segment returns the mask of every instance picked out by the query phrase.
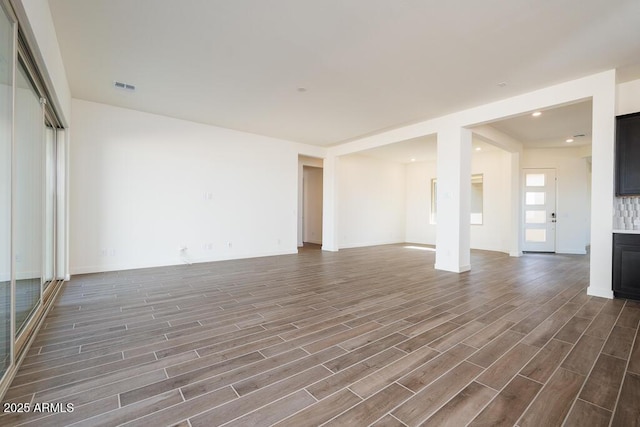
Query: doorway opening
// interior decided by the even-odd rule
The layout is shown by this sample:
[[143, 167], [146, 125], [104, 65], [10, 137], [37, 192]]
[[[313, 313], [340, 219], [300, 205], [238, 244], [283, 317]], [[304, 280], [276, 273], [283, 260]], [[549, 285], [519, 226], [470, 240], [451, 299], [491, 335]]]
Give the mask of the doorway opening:
[[323, 200], [323, 160], [321, 159], [303, 156], [299, 156], [299, 190], [298, 213], [298, 233], [297, 244], [298, 248], [313, 249], [320, 249], [322, 244]]
[[323, 193], [323, 172], [322, 168], [310, 166], [303, 166], [303, 210], [302, 214], [303, 224], [303, 244], [308, 243], [318, 245], [322, 245], [322, 225]]

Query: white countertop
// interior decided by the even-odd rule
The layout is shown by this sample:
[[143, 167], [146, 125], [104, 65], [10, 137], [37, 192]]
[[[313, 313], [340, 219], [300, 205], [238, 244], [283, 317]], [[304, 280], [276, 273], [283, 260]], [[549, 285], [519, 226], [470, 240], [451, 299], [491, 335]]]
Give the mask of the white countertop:
[[640, 234], [640, 230], [629, 230], [615, 229], [614, 228], [613, 233], [624, 234]]

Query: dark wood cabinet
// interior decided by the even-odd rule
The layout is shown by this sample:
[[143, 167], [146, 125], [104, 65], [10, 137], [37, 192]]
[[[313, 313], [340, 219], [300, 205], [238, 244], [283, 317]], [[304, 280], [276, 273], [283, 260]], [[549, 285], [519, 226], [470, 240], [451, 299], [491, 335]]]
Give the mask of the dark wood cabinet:
[[629, 196], [640, 195], [640, 112], [616, 117], [616, 195], [621, 196]]
[[613, 236], [613, 290], [616, 297], [640, 299], [640, 234], [627, 234], [615, 233]]

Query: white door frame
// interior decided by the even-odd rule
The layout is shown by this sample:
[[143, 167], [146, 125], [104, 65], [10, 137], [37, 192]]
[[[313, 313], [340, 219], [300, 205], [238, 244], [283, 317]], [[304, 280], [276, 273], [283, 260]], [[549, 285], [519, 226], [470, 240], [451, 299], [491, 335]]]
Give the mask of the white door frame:
[[[303, 243], [307, 243], [322, 244], [322, 206], [323, 196], [322, 191], [323, 177], [323, 168], [315, 166], [303, 165], [303, 177], [302, 184], [303, 188], [302, 193], [303, 193], [302, 214], [302, 239]], [[320, 175], [319, 180], [314, 179], [312, 184], [308, 178], [308, 174], [319, 171]], [[320, 185], [320, 190], [310, 194], [308, 185], [314, 185]], [[319, 221], [319, 227], [315, 230], [317, 235], [312, 234], [314, 228], [310, 223], [311, 220], [317, 225]], [[316, 207], [307, 213], [307, 206]], [[309, 233], [309, 227], [313, 230]]]
[[[524, 168], [522, 172], [522, 181], [523, 189], [521, 227], [522, 225], [522, 252], [539, 252], [556, 253], [556, 247], [557, 199], [557, 181], [555, 168]], [[527, 186], [527, 175], [542, 175], [544, 179], [544, 185]]]

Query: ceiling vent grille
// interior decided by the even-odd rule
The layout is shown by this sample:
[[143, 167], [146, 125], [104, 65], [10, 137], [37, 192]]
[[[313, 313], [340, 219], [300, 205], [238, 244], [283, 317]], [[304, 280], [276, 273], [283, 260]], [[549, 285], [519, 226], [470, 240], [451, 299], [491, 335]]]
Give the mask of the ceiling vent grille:
[[114, 86], [115, 88], [129, 91], [135, 91], [136, 87], [133, 85], [117, 81], [114, 81]]

